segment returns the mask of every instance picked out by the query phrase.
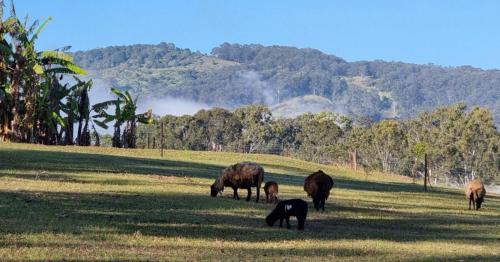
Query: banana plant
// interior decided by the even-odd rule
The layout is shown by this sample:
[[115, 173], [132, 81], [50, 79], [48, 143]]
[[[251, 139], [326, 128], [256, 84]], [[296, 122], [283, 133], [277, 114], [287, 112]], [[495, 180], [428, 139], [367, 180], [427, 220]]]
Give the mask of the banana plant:
[[[53, 138], [57, 133], [58, 127], [47, 130], [36, 130], [36, 128], [53, 127], [53, 123], [44, 123], [49, 118], [41, 116], [51, 116], [60, 119], [61, 100], [65, 98], [60, 96], [62, 86], [59, 82], [66, 73], [75, 75], [86, 74], [84, 70], [75, 65], [71, 56], [65, 53], [66, 50], [57, 50], [37, 52], [35, 48], [35, 43], [44, 27], [53, 19], [48, 17], [39, 27], [37, 20], [28, 27], [28, 18], [22, 23], [16, 16], [14, 5], [11, 5], [11, 14], [5, 21], [1, 21], [0, 32], [0, 78], [2, 85], [0, 89], [0, 126], [0, 134], [5, 139], [9, 133], [12, 140], [22, 142], [31, 142], [40, 140], [37, 135], [45, 136], [44, 141], [61, 141]], [[42, 112], [35, 110], [46, 103], [47, 99], [51, 100]]]
[[83, 81], [76, 77], [73, 78], [77, 81], [76, 87], [74, 91], [77, 98], [77, 102], [76, 106], [77, 112], [78, 130], [77, 135], [77, 144], [81, 146], [89, 146], [91, 141], [90, 140], [90, 132], [89, 128], [90, 114], [91, 109], [90, 106], [89, 95], [88, 93], [91, 88], [93, 84], [92, 80]]
[[[137, 106], [137, 98], [134, 99], [128, 91], [121, 91], [115, 88], [111, 88], [111, 92], [115, 94], [117, 98], [116, 99], [103, 102], [94, 105], [93, 110], [98, 113], [92, 117], [95, 118], [99, 118], [102, 120], [94, 120], [95, 123], [103, 128], [108, 128], [108, 123], [114, 121], [114, 132], [112, 142], [113, 147], [119, 147], [134, 148], [136, 147], [135, 132], [137, 122], [148, 124], [153, 122], [152, 114], [151, 110], [140, 114], [136, 114]], [[114, 115], [110, 114], [106, 111], [110, 106], [114, 106]], [[122, 137], [121, 130], [121, 126], [125, 123], [125, 128]]]

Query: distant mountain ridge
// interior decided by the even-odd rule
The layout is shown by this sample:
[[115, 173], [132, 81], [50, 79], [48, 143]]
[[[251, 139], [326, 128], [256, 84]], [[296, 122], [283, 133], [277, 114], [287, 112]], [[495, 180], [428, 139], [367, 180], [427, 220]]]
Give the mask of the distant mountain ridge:
[[482, 106], [492, 110], [496, 124], [500, 123], [500, 70], [484, 70], [468, 66], [454, 67], [444, 67], [430, 64], [420, 65], [400, 62], [372, 61], [348, 62], [336, 56], [323, 53], [317, 50], [308, 48], [300, 49], [295, 47], [230, 44], [226, 43], [213, 49], [209, 55], [176, 47], [174, 44], [161, 43], [157, 45], [139, 45], [108, 47], [74, 53], [75, 62], [89, 71], [92, 77], [102, 80], [112, 86], [130, 90], [145, 97], [179, 97], [214, 106], [219, 106], [232, 108], [253, 103], [275, 105], [291, 99], [312, 95], [323, 97], [333, 102], [333, 110], [349, 115], [369, 116], [376, 120], [384, 118], [406, 118], [439, 106], [462, 102], [470, 106]]

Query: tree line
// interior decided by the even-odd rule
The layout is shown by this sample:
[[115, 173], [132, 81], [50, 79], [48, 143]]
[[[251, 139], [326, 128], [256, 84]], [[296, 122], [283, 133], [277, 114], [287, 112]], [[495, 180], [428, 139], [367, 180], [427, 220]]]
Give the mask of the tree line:
[[[135, 126], [137, 121], [147, 123], [151, 121], [151, 112], [136, 114], [136, 102], [129, 93], [115, 89], [111, 90], [117, 98], [91, 106], [89, 99], [89, 92], [92, 87], [92, 80], [81, 80], [78, 76], [87, 75], [85, 71], [73, 62], [73, 57], [67, 53], [70, 47], [64, 47], [56, 50], [40, 51], [36, 50], [36, 42], [42, 30], [51, 21], [50, 17], [40, 24], [37, 20], [32, 23], [28, 23], [28, 17], [23, 22], [17, 17], [14, 4], [10, 5], [10, 15], [3, 20], [3, 1], [0, 1], [0, 140], [5, 141], [54, 145], [73, 145], [88, 146], [92, 143], [100, 145], [99, 135], [94, 129], [91, 133], [91, 128], [96, 124], [106, 128], [108, 123], [113, 122], [115, 130], [113, 139], [115, 147], [135, 147]], [[123, 134], [119, 128], [125, 124], [125, 129]], [[114, 107], [114, 115], [107, 112]]]
[[[269, 109], [265, 106], [251, 105], [231, 111], [219, 108], [201, 110], [194, 115], [176, 116], [168, 115], [157, 119], [153, 126], [139, 125], [137, 129], [137, 146], [143, 148], [158, 148], [162, 145], [168, 149], [191, 150], [210, 150], [249, 153], [265, 153], [285, 155], [316, 162], [331, 164], [343, 164], [359, 166], [368, 172], [374, 170], [414, 177], [423, 177], [425, 164], [427, 159], [432, 181], [437, 182], [463, 184], [478, 176], [489, 182], [499, 178], [500, 164], [499, 150], [500, 144], [500, 136], [494, 125], [491, 112], [487, 109], [476, 107], [469, 109], [462, 103], [450, 106], [442, 107], [407, 120], [385, 120], [373, 123], [369, 118], [352, 119], [335, 113], [304, 114], [295, 118], [274, 119]], [[163, 125], [163, 140], [160, 133]]]

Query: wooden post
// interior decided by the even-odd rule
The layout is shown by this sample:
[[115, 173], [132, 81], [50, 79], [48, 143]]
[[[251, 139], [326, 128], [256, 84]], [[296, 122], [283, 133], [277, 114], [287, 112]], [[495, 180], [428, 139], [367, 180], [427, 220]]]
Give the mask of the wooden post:
[[161, 147], [161, 157], [163, 157], [164, 141], [164, 126], [162, 121], [161, 124], [161, 143], [160, 141]]
[[428, 157], [426, 153], [424, 156], [424, 191], [427, 191], [427, 183], [429, 175], [428, 172], [429, 169], [428, 164]]
[[150, 132], [148, 132], [147, 135], [147, 149], [150, 149]]

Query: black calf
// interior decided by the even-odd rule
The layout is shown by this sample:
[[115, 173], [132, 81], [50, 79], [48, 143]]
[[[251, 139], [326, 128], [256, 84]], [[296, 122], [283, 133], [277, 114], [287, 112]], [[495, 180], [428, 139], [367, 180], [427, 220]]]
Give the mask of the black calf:
[[308, 206], [306, 202], [300, 199], [292, 199], [290, 200], [280, 201], [276, 206], [274, 210], [266, 217], [266, 222], [269, 226], [273, 226], [275, 222], [279, 219], [280, 221], [280, 227], [282, 227], [283, 219], [285, 219], [287, 224], [287, 228], [291, 228], [289, 221], [290, 216], [296, 216], [298, 223], [298, 230], [304, 230], [304, 226], [308, 210]]

